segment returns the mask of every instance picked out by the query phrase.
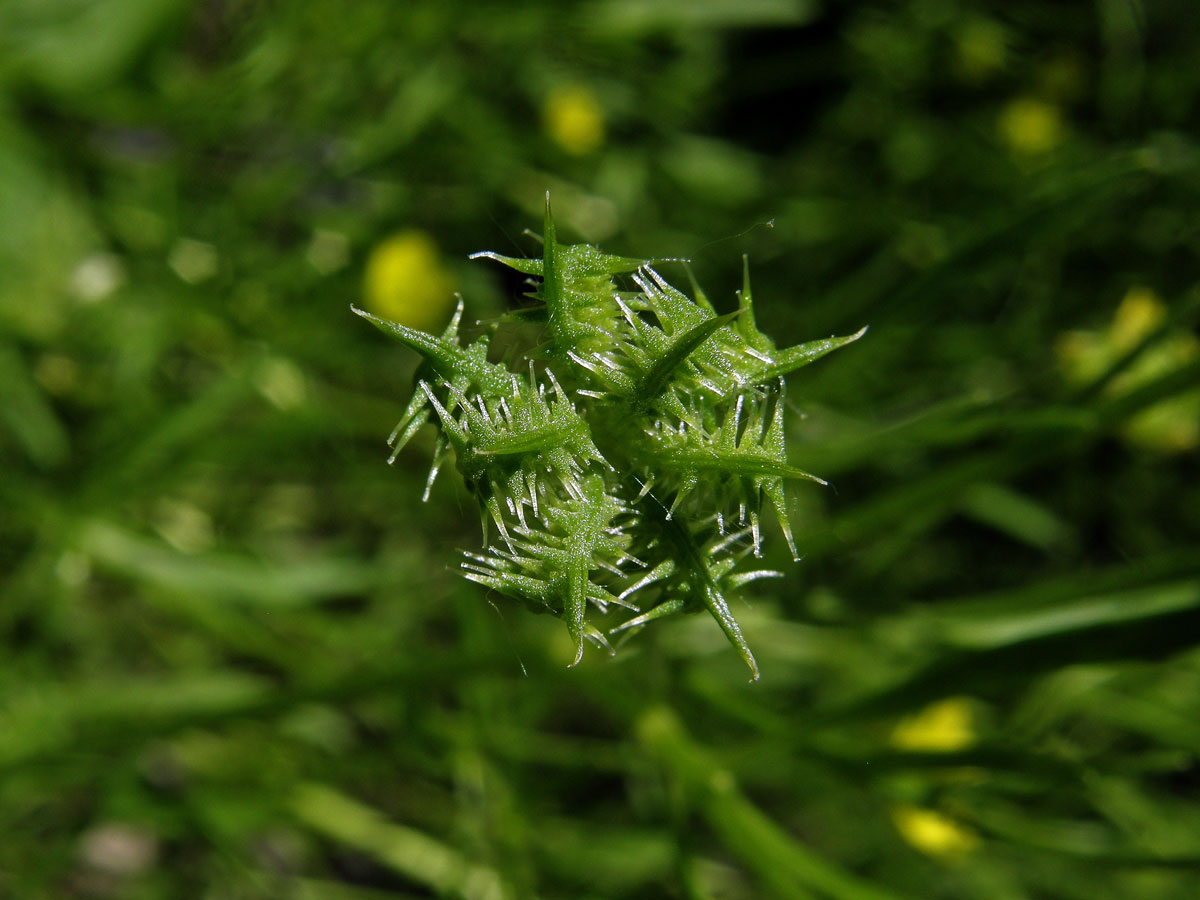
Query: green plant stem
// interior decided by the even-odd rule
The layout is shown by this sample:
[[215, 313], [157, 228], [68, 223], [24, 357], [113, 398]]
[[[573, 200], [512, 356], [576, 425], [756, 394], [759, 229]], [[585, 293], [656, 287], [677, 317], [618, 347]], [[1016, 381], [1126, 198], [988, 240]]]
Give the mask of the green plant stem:
[[659, 765], [682, 785], [684, 792], [725, 847], [747, 865], [776, 896], [787, 898], [825, 897], [834, 900], [909, 900], [906, 896], [879, 887], [835, 865], [795, 840], [765, 815], [741, 793], [732, 775], [718, 765], [706, 750], [692, 740], [674, 714], [665, 708], [657, 707], [643, 714], [635, 727], [638, 739]]

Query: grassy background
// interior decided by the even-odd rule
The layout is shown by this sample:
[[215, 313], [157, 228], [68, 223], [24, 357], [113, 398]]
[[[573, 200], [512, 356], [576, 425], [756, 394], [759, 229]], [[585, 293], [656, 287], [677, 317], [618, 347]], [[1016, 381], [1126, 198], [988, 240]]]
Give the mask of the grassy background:
[[[205, 0], [8, 0], [0, 9], [0, 897], [23, 898], [913, 898], [1194, 898], [1200, 872], [1200, 352], [1196, 334], [1200, 240], [1200, 31], [1191, 2], [1002, 3], [933, 0], [845, 5], [782, 0], [600, 0], [579, 4]], [[792, 378], [791, 457], [833, 485], [796, 487], [794, 518], [806, 559], [792, 567], [776, 533], [767, 560], [787, 572], [736, 609], [765, 676], [755, 687], [707, 616], [663, 625], [570, 671], [566, 629], [459, 579], [455, 552], [479, 543], [473, 505], [448, 478], [422, 506], [428, 435], [386, 468], [383, 441], [407, 397], [415, 359], [349, 314], [374, 259], [377, 309], [439, 320], [457, 288], [474, 320], [497, 316], [522, 288], [468, 252], [532, 253], [545, 189], [553, 191], [561, 236], [632, 256], [686, 257], [717, 308], [732, 309], [742, 253], [751, 256], [759, 324], [783, 345], [871, 325], [867, 338]]]

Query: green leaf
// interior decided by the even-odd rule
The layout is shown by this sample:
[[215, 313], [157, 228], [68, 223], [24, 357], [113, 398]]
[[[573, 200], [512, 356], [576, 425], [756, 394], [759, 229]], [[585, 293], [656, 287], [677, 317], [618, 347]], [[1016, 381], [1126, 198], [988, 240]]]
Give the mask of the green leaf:
[[864, 327], [850, 336], [836, 337], [808, 342], [776, 353], [772, 362], [755, 368], [748, 377], [753, 383], [762, 384], [775, 378], [789, 374], [817, 360], [835, 350], [854, 342], [865, 335], [868, 329]]
[[691, 534], [676, 520], [670, 519], [665, 522], [665, 531], [680, 557], [680, 561], [694, 579], [693, 592], [716, 621], [730, 642], [751, 671], [751, 682], [759, 681], [760, 674], [756, 661], [726, 600], [712, 576], [708, 566], [702, 558]]
[[765, 455], [737, 452], [723, 454], [714, 450], [694, 449], [660, 449], [647, 446], [644, 452], [647, 457], [660, 464], [680, 469], [742, 477], [753, 477], [762, 476], [813, 481], [822, 485], [829, 484], [825, 480], [799, 468], [773, 459]]
[[673, 341], [668, 351], [660, 357], [638, 382], [634, 396], [635, 402], [646, 403], [658, 397], [666, 389], [671, 378], [677, 369], [707, 340], [719, 329], [731, 322], [741, 314], [741, 309], [728, 314], [710, 319], [696, 326]]
[[540, 259], [521, 258], [509, 257], [488, 250], [471, 254], [468, 258], [472, 260], [483, 258], [494, 260], [525, 274], [542, 276], [544, 268], [544, 261]]

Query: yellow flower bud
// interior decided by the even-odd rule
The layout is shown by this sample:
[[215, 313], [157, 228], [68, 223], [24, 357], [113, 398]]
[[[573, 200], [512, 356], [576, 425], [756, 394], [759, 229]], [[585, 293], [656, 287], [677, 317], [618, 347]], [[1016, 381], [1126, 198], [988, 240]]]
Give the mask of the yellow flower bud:
[[998, 125], [1001, 136], [1015, 154], [1026, 156], [1039, 156], [1052, 150], [1062, 142], [1064, 129], [1058, 107], [1044, 101], [1032, 98], [1019, 98], [1010, 102], [1001, 112]]
[[952, 697], [932, 704], [913, 716], [902, 720], [894, 729], [891, 739], [892, 744], [898, 748], [912, 751], [951, 752], [964, 749], [974, 744], [976, 738], [969, 699], [962, 697]]
[[589, 154], [599, 148], [605, 138], [605, 125], [604, 114], [594, 94], [587, 88], [577, 85], [561, 87], [551, 92], [546, 99], [543, 110], [545, 129], [552, 140], [564, 150], [572, 155], [581, 156]]
[[407, 230], [389, 237], [374, 248], [367, 262], [364, 281], [365, 304], [368, 310], [380, 317], [413, 328], [432, 332], [440, 329], [448, 315], [454, 301], [454, 280], [442, 263], [436, 244], [427, 233], [417, 230]]
[[930, 856], [945, 858], [954, 858], [964, 856], [979, 847], [979, 838], [975, 833], [938, 811], [910, 806], [899, 806], [892, 809], [893, 821], [901, 836], [916, 849]]

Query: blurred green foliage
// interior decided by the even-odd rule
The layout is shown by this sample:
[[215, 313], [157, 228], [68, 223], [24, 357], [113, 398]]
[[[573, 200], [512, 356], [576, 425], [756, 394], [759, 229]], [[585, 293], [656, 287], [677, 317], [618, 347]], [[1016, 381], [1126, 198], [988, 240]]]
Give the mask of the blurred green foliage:
[[[0, 895], [17, 898], [758, 897], [1191, 900], [1200, 872], [1200, 484], [1195, 439], [1200, 218], [1200, 29], [1191, 3], [910, 0], [849, 5], [779, 0], [601, 0], [569, 5], [217, 0], [7, 0], [0, 8], [0, 728]], [[421, 506], [425, 453], [411, 452], [386, 469], [382, 438], [398, 416], [416, 361], [351, 316], [371, 253], [397, 234], [425, 234], [441, 256], [420, 255], [483, 321], [520, 302], [521, 285], [464, 258], [475, 250], [537, 255], [522, 230], [538, 222], [545, 189], [553, 191], [562, 235], [627, 255], [686, 258], [720, 312], [733, 309], [742, 252], [751, 255], [760, 327], [782, 344], [872, 326], [863, 342], [793, 380], [792, 458], [834, 485], [801, 488], [792, 514], [805, 562], [792, 567], [779, 540], [768, 563], [789, 573], [736, 612], [766, 676], [750, 688], [719, 632], [689, 618], [574, 670], [558, 623], [518, 613], [445, 568], [456, 547], [477, 547], [476, 521], [448, 481]]]

